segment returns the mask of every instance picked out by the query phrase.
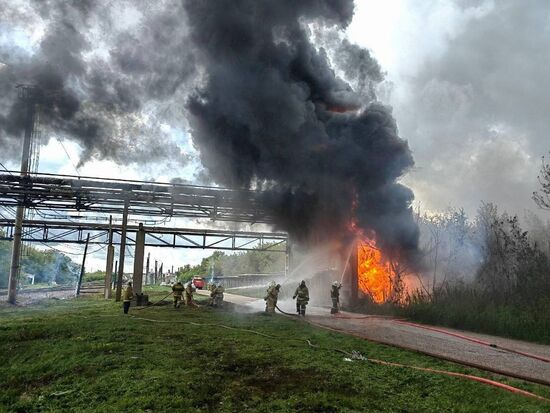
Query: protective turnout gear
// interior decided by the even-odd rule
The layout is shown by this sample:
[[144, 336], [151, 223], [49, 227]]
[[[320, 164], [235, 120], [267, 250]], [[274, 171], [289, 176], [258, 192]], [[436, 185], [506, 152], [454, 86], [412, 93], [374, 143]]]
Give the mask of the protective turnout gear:
[[332, 284], [331, 292], [332, 306], [331, 310], [331, 314], [334, 314], [339, 312], [339, 294], [341, 286], [340, 282], [334, 281]]
[[127, 287], [126, 288], [123, 293], [122, 300], [123, 298], [123, 307], [124, 315], [128, 313], [131, 302], [134, 296], [133, 291], [132, 284], [129, 282]]
[[222, 307], [223, 305], [224, 293], [224, 287], [220, 284], [216, 285], [212, 284], [211, 289], [209, 304], [210, 305], [214, 307]]
[[215, 295], [216, 285], [212, 283], [212, 284], [209, 285], [210, 297], [208, 303], [209, 306], [214, 306]]
[[309, 300], [309, 292], [306, 286], [305, 281], [302, 280], [300, 284], [297, 288], [293, 297], [293, 299], [296, 299], [296, 310], [299, 315], [305, 316], [305, 310]]
[[280, 284], [275, 284], [273, 281], [269, 286], [267, 290], [266, 297], [265, 295], [264, 299], [266, 302], [266, 313], [270, 313], [271, 314], [275, 312], [275, 308], [277, 303], [278, 296], [280, 288]]
[[194, 286], [190, 281], [185, 288], [184, 293], [184, 297], [185, 305], [188, 306], [194, 307], [195, 305], [193, 301]]
[[183, 290], [184, 292], [184, 287], [181, 282], [177, 282], [176, 284], [172, 286], [173, 298], [174, 307], [180, 307], [182, 298]]
[[219, 307], [223, 307], [224, 293], [224, 287], [220, 284], [216, 287], [215, 291], [215, 295], [214, 306]]

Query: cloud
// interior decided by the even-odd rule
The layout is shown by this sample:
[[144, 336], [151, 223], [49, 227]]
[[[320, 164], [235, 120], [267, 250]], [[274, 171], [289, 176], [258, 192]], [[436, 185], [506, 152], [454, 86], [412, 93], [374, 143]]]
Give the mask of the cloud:
[[455, 12], [448, 23], [456, 29], [444, 36], [443, 47], [434, 54], [427, 53], [416, 69], [394, 87], [401, 89], [392, 100], [402, 135], [409, 139], [416, 159], [417, 168], [405, 181], [419, 192], [419, 198], [429, 207], [441, 209], [450, 204], [457, 206], [467, 205], [472, 210], [482, 200], [495, 202], [517, 212], [533, 206], [529, 195], [536, 187], [536, 177], [540, 156], [550, 149], [548, 133], [550, 122], [548, 111], [550, 100], [546, 85], [550, 84], [550, 71], [546, 68], [550, 57], [550, 29], [550, 3], [543, 1], [520, 2], [519, 1], [478, 2], [462, 1], [453, 3]]

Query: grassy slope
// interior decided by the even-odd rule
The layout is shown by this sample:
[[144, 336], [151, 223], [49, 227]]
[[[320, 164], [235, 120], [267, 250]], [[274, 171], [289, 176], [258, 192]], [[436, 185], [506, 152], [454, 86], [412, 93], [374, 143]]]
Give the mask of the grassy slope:
[[[0, 410], [22, 412], [47, 411], [133, 411], [222, 411], [233, 412], [256, 411], [268, 412], [279, 411], [321, 412], [344, 411], [423, 412], [431, 411], [468, 412], [535, 412], [550, 411], [550, 405], [479, 384], [433, 374], [357, 361], [347, 362], [335, 351], [310, 348], [305, 342], [287, 338], [308, 339], [322, 347], [356, 350], [369, 357], [404, 363], [470, 373], [492, 377], [488, 374], [447, 362], [315, 328], [297, 320], [253, 314], [238, 314], [207, 309], [174, 309], [168, 306], [149, 308], [142, 311], [130, 310], [133, 315], [170, 322], [156, 323], [125, 317], [116, 303], [93, 299], [80, 299], [76, 301], [51, 302], [31, 308], [18, 309], [0, 308]], [[550, 388], [499, 378], [508, 383], [550, 398]], [[218, 323], [253, 330], [287, 339], [273, 339], [246, 332], [205, 325]], [[201, 325], [190, 325], [187, 320]]]

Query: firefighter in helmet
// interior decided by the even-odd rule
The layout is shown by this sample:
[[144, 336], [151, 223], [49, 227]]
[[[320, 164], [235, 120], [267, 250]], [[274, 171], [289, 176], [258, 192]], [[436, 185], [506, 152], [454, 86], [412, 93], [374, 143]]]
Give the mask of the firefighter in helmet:
[[209, 288], [210, 294], [208, 302], [209, 307], [210, 306], [214, 306], [215, 304], [216, 288], [216, 284], [212, 283], [210, 285], [209, 283]]
[[223, 307], [224, 293], [224, 288], [222, 284], [218, 284], [215, 289], [214, 304], [214, 306], [219, 307]]
[[174, 308], [179, 308], [181, 304], [182, 296], [184, 289], [184, 287], [181, 282], [178, 281], [177, 283], [172, 286]]
[[308, 289], [304, 280], [302, 280], [300, 284], [297, 288], [293, 297], [293, 299], [296, 299], [296, 310], [299, 315], [305, 316], [306, 305], [308, 304], [309, 298], [309, 293]]
[[331, 310], [331, 314], [335, 314], [339, 312], [339, 299], [340, 289], [342, 285], [338, 281], [334, 281], [332, 284], [331, 292], [332, 306]]
[[277, 305], [278, 296], [280, 289], [280, 284], [275, 284], [275, 282], [272, 282], [269, 286], [267, 290], [266, 297], [265, 295], [264, 299], [266, 302], [266, 313], [273, 314], [275, 311], [276, 303]]
[[184, 299], [185, 305], [190, 307], [194, 307], [196, 306], [193, 300], [194, 286], [192, 282], [189, 282], [186, 286], [184, 292]]

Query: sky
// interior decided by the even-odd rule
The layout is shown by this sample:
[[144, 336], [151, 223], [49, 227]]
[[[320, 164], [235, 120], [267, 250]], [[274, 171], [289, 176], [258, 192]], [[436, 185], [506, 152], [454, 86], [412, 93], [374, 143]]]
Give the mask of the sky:
[[[464, 208], [473, 215], [481, 202], [494, 202], [503, 210], [521, 214], [526, 210], [536, 210], [530, 194], [538, 188], [537, 176], [541, 157], [550, 150], [550, 118], [547, 113], [550, 103], [548, 88], [550, 84], [550, 3], [542, 0], [457, 1], [403, 0], [357, 0], [352, 21], [344, 34], [350, 41], [369, 50], [379, 63], [386, 78], [376, 86], [377, 98], [391, 107], [401, 136], [408, 141], [416, 163], [401, 180], [415, 193], [415, 206], [429, 212], [442, 211], [450, 207]], [[132, 145], [131, 137], [115, 150], [128, 153], [133, 162], [122, 162], [118, 151], [106, 156], [91, 152], [82, 142], [49, 132], [40, 154], [40, 172], [164, 181], [179, 177], [189, 182], [201, 182], [201, 164], [184, 119], [155, 125], [172, 153], [169, 157], [153, 139], [142, 147]], [[0, 46], [16, 47], [22, 55], [34, 53], [48, 27], [37, 17], [27, 1], [17, 0], [9, 4], [20, 4], [19, 10], [32, 16], [33, 23], [14, 28], [6, 14], [0, 16]], [[199, 250], [177, 250], [151, 248], [151, 255], [171, 265], [195, 264], [212, 252]], [[116, 11], [118, 18], [115, 30], [119, 33], [136, 26], [138, 18], [133, 7], [121, 7]], [[92, 31], [96, 47], [89, 51], [90, 55], [106, 53], [111, 35]], [[0, 154], [0, 161], [10, 169], [18, 168], [16, 145], [12, 144], [13, 153]], [[146, 134], [149, 119], [145, 109], [139, 118], [130, 120], [137, 133]], [[89, 260], [91, 269], [102, 269], [104, 264], [101, 252]], [[170, 112], [180, 96], [176, 95], [162, 110]], [[150, 57], [162, 61], [162, 55]]]

